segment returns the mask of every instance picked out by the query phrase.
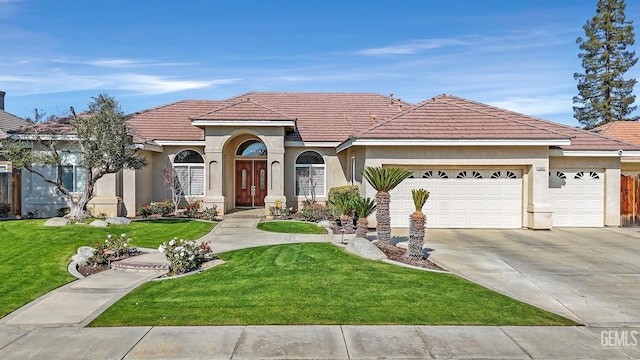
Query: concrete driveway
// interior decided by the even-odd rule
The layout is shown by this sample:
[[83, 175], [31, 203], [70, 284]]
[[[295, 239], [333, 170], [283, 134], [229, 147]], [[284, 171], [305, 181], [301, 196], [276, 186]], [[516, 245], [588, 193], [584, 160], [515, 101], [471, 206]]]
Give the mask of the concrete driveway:
[[576, 229], [572, 228], [547, 231], [517, 230], [463, 230], [427, 229], [425, 244], [434, 250], [430, 252], [430, 258], [456, 274], [520, 300], [568, 317], [584, 324], [602, 326], [640, 326], [640, 229], [630, 228]]

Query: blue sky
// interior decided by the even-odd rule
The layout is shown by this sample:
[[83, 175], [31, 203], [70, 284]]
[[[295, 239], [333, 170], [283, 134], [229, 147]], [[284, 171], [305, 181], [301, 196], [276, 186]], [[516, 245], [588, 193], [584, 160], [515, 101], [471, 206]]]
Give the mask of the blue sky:
[[[573, 73], [581, 70], [575, 38], [583, 35], [582, 25], [595, 14], [595, 0], [484, 0], [334, 1], [330, 0], [262, 1], [68, 0], [0, 0], [0, 90], [6, 91], [5, 110], [21, 117], [32, 116], [34, 108], [42, 109], [49, 115], [65, 115], [70, 107], [84, 109], [92, 96], [103, 93], [117, 97], [125, 112], [129, 113], [184, 99], [220, 99], [252, 91], [308, 91], [393, 93], [395, 97], [414, 103], [445, 93], [576, 126], [572, 111], [572, 98], [577, 92]], [[627, 16], [638, 28], [640, 1], [627, 1]], [[638, 65], [626, 75], [640, 79], [640, 70]], [[640, 55], [637, 42], [633, 49]]]

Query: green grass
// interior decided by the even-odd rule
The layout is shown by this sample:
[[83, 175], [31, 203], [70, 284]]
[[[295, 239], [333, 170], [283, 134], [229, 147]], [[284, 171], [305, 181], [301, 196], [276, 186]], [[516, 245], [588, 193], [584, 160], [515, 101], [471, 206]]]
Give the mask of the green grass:
[[231, 325], [264, 324], [446, 324], [469, 325], [574, 325], [572, 321], [517, 301], [452, 275], [428, 272], [362, 259], [346, 253], [343, 249], [327, 243], [306, 243], [244, 249], [219, 255], [226, 263], [199, 274], [145, 284], [120, 300], [94, 321], [91, 326]]
[[325, 229], [316, 225], [315, 223], [300, 222], [294, 221], [270, 221], [266, 222], [262, 222], [258, 224], [258, 229], [265, 231], [281, 233], [313, 234], [325, 234], [327, 233]]
[[129, 246], [155, 248], [163, 242], [171, 240], [174, 236], [187, 239], [196, 239], [210, 231], [214, 224], [205, 222], [177, 220], [138, 221], [126, 226], [110, 226], [106, 228], [97, 228], [86, 225], [71, 225], [63, 227], [43, 227], [45, 220], [23, 220], [19, 221], [0, 221], [0, 285], [0, 318], [32, 300], [75, 279], [67, 270], [67, 266], [79, 246], [93, 246], [98, 241], [103, 242], [107, 234], [117, 235], [125, 233], [134, 240]]

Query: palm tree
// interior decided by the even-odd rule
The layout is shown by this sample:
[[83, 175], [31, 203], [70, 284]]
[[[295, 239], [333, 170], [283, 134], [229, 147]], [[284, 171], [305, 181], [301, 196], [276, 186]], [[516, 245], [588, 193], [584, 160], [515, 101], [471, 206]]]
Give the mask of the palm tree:
[[390, 235], [391, 231], [390, 224], [389, 206], [390, 198], [389, 192], [397, 186], [405, 179], [413, 173], [405, 169], [397, 168], [366, 167], [360, 171], [364, 177], [377, 192], [375, 197], [377, 206], [376, 218], [377, 224], [376, 229], [379, 243], [389, 245], [390, 243]]
[[412, 189], [412, 195], [416, 211], [410, 216], [410, 225], [408, 249], [405, 255], [409, 260], [419, 260], [423, 258], [423, 250], [422, 248], [424, 239], [425, 231], [426, 216], [422, 212], [423, 207], [430, 195], [429, 191], [422, 189]]
[[367, 233], [368, 227], [368, 217], [376, 210], [376, 206], [373, 199], [366, 197], [366, 198], [358, 196], [354, 201], [354, 210], [358, 217], [356, 231], [356, 237], [365, 238]]
[[352, 214], [354, 209], [353, 198], [351, 194], [346, 192], [336, 193], [333, 199], [330, 203], [330, 206], [334, 207], [340, 214], [340, 221], [345, 232], [349, 233], [353, 231], [353, 218]]

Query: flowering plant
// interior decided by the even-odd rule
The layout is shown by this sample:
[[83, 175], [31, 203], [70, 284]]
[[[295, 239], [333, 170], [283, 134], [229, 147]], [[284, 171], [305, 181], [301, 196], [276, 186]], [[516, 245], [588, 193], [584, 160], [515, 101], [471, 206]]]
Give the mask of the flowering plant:
[[115, 252], [116, 257], [122, 256], [126, 253], [128, 248], [128, 244], [133, 240], [127, 237], [125, 233], [122, 233], [119, 237], [115, 237], [110, 234], [107, 237], [105, 241], [105, 248], [106, 248]]
[[187, 217], [192, 218], [196, 218], [197, 215], [200, 209], [200, 205], [202, 202], [202, 200], [196, 200], [192, 202], [189, 202], [186, 208], [184, 213]]
[[211, 253], [211, 249], [207, 242], [199, 243], [195, 241], [185, 240], [174, 237], [171, 241], [166, 242], [159, 246], [158, 250], [166, 256], [170, 263], [170, 271], [174, 274], [180, 274], [196, 270], [203, 263], [209, 260]]

